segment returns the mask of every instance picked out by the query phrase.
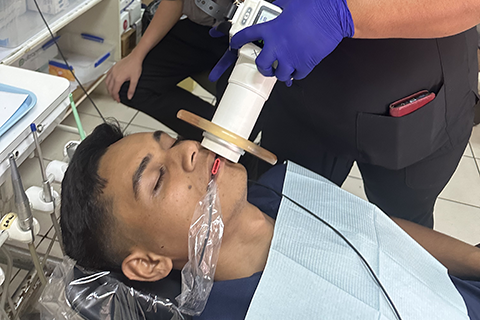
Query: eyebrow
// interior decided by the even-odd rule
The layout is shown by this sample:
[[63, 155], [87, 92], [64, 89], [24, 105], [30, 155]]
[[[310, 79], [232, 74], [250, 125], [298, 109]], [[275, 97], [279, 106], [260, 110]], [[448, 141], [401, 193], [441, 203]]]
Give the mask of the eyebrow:
[[156, 142], [160, 142], [160, 138], [163, 132], [164, 131], [157, 131], [153, 132], [153, 137]]
[[142, 176], [146, 168], [152, 157], [151, 153], [146, 155], [142, 160], [139, 166], [132, 177], [133, 187], [134, 196], [137, 201], [138, 198], [138, 193], [139, 183]]

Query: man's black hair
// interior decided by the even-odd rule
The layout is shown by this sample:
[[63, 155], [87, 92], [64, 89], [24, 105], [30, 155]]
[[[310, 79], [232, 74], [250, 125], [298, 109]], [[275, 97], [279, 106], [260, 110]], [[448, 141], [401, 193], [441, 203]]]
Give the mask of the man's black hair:
[[98, 169], [100, 160], [110, 146], [124, 137], [123, 133], [117, 124], [105, 124], [98, 126], [77, 148], [70, 162], [62, 182], [61, 205], [61, 215], [60, 222], [66, 254], [73, 259], [80, 265], [86, 268], [100, 270], [120, 271], [123, 258], [115, 244], [114, 236], [117, 223], [112, 213], [112, 201], [102, 193], [107, 181], [98, 175]]

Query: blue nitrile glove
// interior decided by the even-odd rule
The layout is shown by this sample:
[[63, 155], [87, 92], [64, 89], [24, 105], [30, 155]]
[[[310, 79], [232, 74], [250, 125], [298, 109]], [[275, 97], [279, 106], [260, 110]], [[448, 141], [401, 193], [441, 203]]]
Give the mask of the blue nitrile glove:
[[[278, 0], [273, 3], [282, 8], [283, 12], [274, 20], [246, 28], [235, 35], [231, 41], [231, 48], [238, 49], [247, 43], [259, 40], [264, 40], [264, 47], [256, 60], [257, 68], [264, 76], [274, 76], [290, 85], [292, 79], [304, 79], [317, 64], [333, 51], [343, 38], [353, 36], [354, 32], [353, 21], [345, 0]], [[218, 79], [226, 68], [222, 70], [228, 61], [223, 61], [227, 53], [213, 69], [210, 75], [209, 79]], [[274, 70], [271, 65], [278, 60], [278, 67]]]
[[[222, 57], [216, 65], [209, 75], [209, 81], [216, 82], [226, 70], [231, 65], [236, 61], [238, 54], [238, 50], [232, 50], [229, 48]], [[224, 30], [220, 31], [219, 32], [218, 27], [212, 27], [209, 31], [209, 35], [213, 38], [217, 38], [225, 36], [228, 34], [229, 26], [228, 29], [220, 28]]]
[[234, 64], [237, 59], [238, 55], [238, 50], [229, 48], [224, 54], [220, 60], [217, 63], [212, 70], [209, 75], [209, 81], [214, 82], [216, 82], [229, 67], [233, 64]]
[[224, 34], [224, 33], [218, 30], [216, 29], [218, 28], [212, 27], [209, 31], [209, 35], [213, 38], [219, 38], [227, 35]]
[[232, 25], [231, 22], [227, 21], [221, 21], [223, 22], [219, 22], [216, 26], [212, 27], [209, 31], [209, 35], [214, 38], [220, 38], [218, 37], [228, 36], [229, 34], [230, 29]]

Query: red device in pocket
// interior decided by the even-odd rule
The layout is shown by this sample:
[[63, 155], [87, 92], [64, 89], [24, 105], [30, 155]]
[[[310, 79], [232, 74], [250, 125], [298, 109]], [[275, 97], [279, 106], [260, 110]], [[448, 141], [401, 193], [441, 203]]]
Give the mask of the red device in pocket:
[[394, 117], [401, 117], [409, 114], [415, 111], [424, 106], [435, 98], [435, 94], [431, 93], [426, 90], [421, 91], [416, 93], [405, 98], [399, 100], [391, 104], [389, 108], [390, 110], [390, 115]]

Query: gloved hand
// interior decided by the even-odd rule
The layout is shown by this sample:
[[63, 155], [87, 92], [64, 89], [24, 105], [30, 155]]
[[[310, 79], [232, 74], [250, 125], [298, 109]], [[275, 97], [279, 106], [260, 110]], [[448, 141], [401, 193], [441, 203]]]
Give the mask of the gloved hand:
[[216, 29], [218, 28], [212, 27], [209, 31], [209, 35], [213, 38], [218, 38], [226, 36], [224, 33], [218, 30]]
[[[209, 75], [209, 81], [214, 82], [218, 80], [221, 76], [237, 59], [238, 54], [238, 50], [233, 50], [229, 48], [222, 57], [216, 65]], [[217, 38], [221, 37], [226, 36], [225, 31], [227, 30], [219, 31], [216, 27], [212, 27], [209, 31], [209, 35], [213, 38]], [[228, 35], [228, 30], [227, 33]]]
[[220, 60], [217, 63], [212, 70], [209, 75], [209, 81], [214, 82], [216, 82], [229, 67], [236, 62], [238, 55], [238, 50], [229, 48], [224, 54]]
[[[237, 49], [250, 42], [258, 40], [264, 40], [264, 47], [256, 60], [258, 69], [264, 76], [275, 76], [281, 81], [291, 84], [291, 79], [303, 79], [310, 73], [312, 69], [334, 50], [343, 38], [353, 36], [354, 32], [353, 21], [345, 0], [278, 0], [273, 3], [282, 8], [283, 12], [274, 20], [246, 28], [235, 35], [231, 41], [231, 49]], [[228, 58], [232, 55], [227, 52], [210, 74], [210, 79], [218, 79], [225, 70], [221, 70], [228, 61], [221, 61]], [[278, 60], [278, 67], [274, 70], [271, 65]]]
[[209, 35], [213, 38], [218, 38], [222, 37], [227, 36], [229, 35], [229, 31], [231, 27], [231, 23], [227, 21], [224, 21], [213, 27], [209, 30]]

